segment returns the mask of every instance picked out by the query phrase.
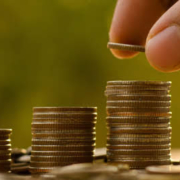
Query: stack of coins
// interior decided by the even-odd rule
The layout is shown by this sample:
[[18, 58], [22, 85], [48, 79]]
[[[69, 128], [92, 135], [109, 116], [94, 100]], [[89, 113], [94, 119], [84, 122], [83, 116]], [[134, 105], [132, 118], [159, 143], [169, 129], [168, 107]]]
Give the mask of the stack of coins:
[[72, 164], [89, 162], [93, 162], [93, 157], [95, 145], [95, 127], [97, 115], [97, 108], [91, 107], [86, 108], [82, 107], [46, 107], [42, 108], [38, 107], [33, 109], [32, 135], [32, 151], [31, 156], [30, 169], [31, 173], [43, 173], [48, 172], [54, 168], [58, 166], [64, 166]]
[[169, 95], [171, 84], [171, 82], [147, 81], [109, 81], [107, 85], [105, 93], [107, 97], [107, 127], [108, 131], [107, 140], [107, 156], [108, 162], [115, 163], [123, 163], [127, 164], [131, 167], [129, 168], [140, 169], [150, 165], [167, 165], [171, 163], [170, 159], [171, 141], [171, 131], [170, 122], [171, 114], [170, 110], [171, 100], [171, 96]]
[[10, 172], [11, 166], [11, 140], [10, 138], [12, 131], [11, 129], [0, 129], [0, 172]]

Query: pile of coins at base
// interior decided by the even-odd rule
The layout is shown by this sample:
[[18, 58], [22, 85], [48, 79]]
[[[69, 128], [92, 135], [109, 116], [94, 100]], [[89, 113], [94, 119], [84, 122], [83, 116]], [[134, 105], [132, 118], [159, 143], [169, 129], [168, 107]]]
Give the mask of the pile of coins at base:
[[54, 168], [58, 166], [63, 166], [78, 163], [93, 162], [93, 156], [95, 144], [95, 127], [97, 115], [97, 108], [91, 107], [87, 108], [79, 107], [49, 107], [39, 108], [38, 107], [33, 109], [32, 135], [32, 149], [31, 156], [30, 169], [31, 173], [43, 173], [48, 172]]
[[12, 131], [11, 129], [0, 129], [0, 172], [10, 172], [11, 164], [11, 140], [10, 138]]
[[149, 81], [108, 81], [105, 93], [107, 97], [107, 127], [108, 131], [107, 140], [107, 156], [108, 162], [113, 163], [124, 163], [128, 164], [131, 168], [140, 169], [150, 165], [167, 165], [171, 163], [170, 159], [171, 141], [171, 131], [170, 122], [171, 114], [170, 110], [171, 100], [171, 96], [169, 95], [171, 84], [171, 82]]

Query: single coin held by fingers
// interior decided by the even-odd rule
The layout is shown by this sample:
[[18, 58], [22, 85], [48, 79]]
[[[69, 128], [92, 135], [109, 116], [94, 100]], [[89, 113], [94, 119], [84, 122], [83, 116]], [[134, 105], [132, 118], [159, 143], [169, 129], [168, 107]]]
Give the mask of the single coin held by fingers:
[[124, 51], [128, 51], [139, 52], [145, 52], [145, 47], [138, 45], [134, 45], [126, 44], [118, 43], [108, 42], [107, 48], [108, 47], [110, 49], [116, 49]]

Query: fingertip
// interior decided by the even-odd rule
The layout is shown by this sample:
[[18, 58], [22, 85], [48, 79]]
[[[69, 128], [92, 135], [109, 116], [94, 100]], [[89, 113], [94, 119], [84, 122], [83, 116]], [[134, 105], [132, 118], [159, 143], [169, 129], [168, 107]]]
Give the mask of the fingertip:
[[160, 32], [156, 35], [147, 41], [146, 48], [146, 55], [149, 62], [154, 68], [162, 72], [174, 72], [179, 70], [180, 68], [180, 53], [179, 49], [180, 45], [180, 30], [179, 26], [174, 26], [174, 25], [167, 28]]
[[111, 52], [116, 58], [121, 59], [127, 59], [135, 57], [138, 53], [138, 52], [124, 51], [113, 49], [110, 50]]

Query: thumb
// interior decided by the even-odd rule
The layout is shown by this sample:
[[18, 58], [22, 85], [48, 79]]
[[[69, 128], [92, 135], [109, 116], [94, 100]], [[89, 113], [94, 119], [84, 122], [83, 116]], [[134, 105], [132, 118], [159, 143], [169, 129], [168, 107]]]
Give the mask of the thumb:
[[152, 28], [149, 33], [146, 44], [146, 55], [149, 62], [154, 68], [160, 71], [167, 72], [171, 72], [175, 71], [180, 70], [180, 1], [179, 1], [171, 7], [156, 23]]

